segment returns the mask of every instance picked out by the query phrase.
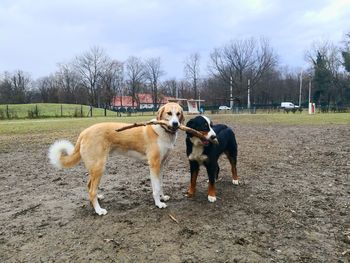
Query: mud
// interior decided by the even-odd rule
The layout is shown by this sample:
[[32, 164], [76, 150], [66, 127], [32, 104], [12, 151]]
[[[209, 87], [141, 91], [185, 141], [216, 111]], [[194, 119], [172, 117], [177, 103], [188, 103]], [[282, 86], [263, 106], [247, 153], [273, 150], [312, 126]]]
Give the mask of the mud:
[[231, 185], [229, 164], [224, 156], [220, 159], [220, 178], [216, 185], [218, 201], [214, 203], [207, 202], [207, 186], [205, 169], [201, 169], [198, 179], [197, 195], [189, 200], [185, 195], [189, 182], [189, 167], [186, 159], [184, 133], [180, 134], [174, 151], [165, 169], [164, 192], [171, 196], [166, 209], [159, 209], [154, 206], [147, 165], [134, 159], [115, 155], [110, 157], [100, 188], [105, 197], [100, 204], [109, 211], [105, 217], [96, 215], [88, 201], [86, 188], [87, 180], [82, 163], [70, 170], [57, 171], [50, 166], [46, 156], [49, 145], [58, 138], [66, 138], [75, 141], [79, 131], [73, 130], [69, 133], [53, 133], [49, 135], [1, 136], [0, 153], [1, 212], [0, 217], [0, 262], [235, 262], [350, 262], [350, 126], [305, 126], [238, 124], [232, 122], [236, 135], [239, 149], [238, 168], [240, 186]]

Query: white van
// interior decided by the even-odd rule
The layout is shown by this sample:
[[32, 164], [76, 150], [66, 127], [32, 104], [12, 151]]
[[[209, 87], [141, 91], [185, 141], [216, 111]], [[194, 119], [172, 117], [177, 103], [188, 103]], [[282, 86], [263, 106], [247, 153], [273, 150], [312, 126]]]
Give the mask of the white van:
[[292, 104], [294, 103], [288, 102], [281, 102], [281, 108], [286, 109], [295, 109], [299, 108], [299, 106]]

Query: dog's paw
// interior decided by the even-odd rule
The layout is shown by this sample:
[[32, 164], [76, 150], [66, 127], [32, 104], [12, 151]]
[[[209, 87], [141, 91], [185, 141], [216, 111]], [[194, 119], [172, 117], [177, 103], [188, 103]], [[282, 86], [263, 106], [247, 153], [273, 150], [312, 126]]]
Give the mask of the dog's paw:
[[186, 195], [188, 198], [191, 198], [195, 196], [195, 192], [191, 192], [189, 190]]
[[170, 196], [166, 195], [164, 195], [159, 198], [163, 201], [168, 201], [170, 198]]
[[216, 196], [212, 196], [208, 195], [208, 201], [211, 202], [215, 202], [216, 200]]
[[96, 209], [95, 211], [98, 215], [102, 216], [100, 215], [106, 215], [107, 214], [107, 210], [102, 208], [98, 208], [100, 209]]
[[164, 202], [160, 202], [155, 205], [159, 208], [166, 208], [167, 206]]
[[239, 185], [239, 180], [234, 180], [233, 178], [232, 183], [234, 185]]
[[103, 200], [104, 199], [104, 195], [102, 194], [98, 194], [97, 197], [99, 200]]

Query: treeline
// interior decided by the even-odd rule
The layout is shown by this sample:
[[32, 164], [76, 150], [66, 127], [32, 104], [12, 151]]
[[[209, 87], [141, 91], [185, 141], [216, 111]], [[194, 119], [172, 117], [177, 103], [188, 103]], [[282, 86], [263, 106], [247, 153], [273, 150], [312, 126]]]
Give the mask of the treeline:
[[282, 101], [291, 101], [298, 104], [300, 86], [302, 91], [301, 103], [308, 103], [309, 83], [312, 88], [312, 100], [317, 104], [325, 107], [350, 106], [350, 34], [346, 34], [343, 42], [336, 45], [329, 42], [314, 44], [304, 56], [310, 66], [302, 72], [298, 69], [292, 69], [280, 66], [277, 54], [266, 39], [257, 39], [253, 38], [233, 40], [220, 47], [214, 49], [210, 55], [208, 69], [204, 70], [200, 68], [201, 58], [198, 53], [189, 54], [184, 63], [184, 78], [179, 80], [174, 78], [166, 79], [166, 73], [163, 69], [160, 57], [155, 57], [143, 59], [136, 57], [130, 57], [125, 61], [121, 61], [111, 58], [101, 47], [93, 47], [88, 51], [77, 56], [68, 63], [58, 65], [57, 71], [48, 76], [33, 80], [29, 74], [20, 70], [13, 72], [4, 72], [0, 77], [0, 104], [25, 103], [69, 103], [84, 104], [99, 107], [109, 107], [113, 96], [131, 95], [136, 105], [138, 99], [137, 94], [141, 92], [151, 93], [155, 109], [163, 95], [184, 98], [200, 98], [206, 100], [206, 105], [229, 105], [231, 88], [235, 105], [243, 106], [247, 105], [248, 81], [250, 85], [250, 100], [252, 105], [277, 105]]

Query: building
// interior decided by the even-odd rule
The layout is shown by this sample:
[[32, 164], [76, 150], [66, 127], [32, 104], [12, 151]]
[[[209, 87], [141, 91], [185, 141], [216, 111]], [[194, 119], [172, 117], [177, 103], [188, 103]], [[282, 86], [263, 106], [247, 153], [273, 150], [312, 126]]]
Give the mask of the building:
[[[151, 94], [144, 93], [140, 93], [136, 95], [138, 99], [134, 102], [134, 106], [133, 103], [132, 96], [115, 96], [112, 101], [112, 105], [111, 106], [115, 109], [124, 109], [128, 110], [133, 109], [152, 109], [155, 107], [154, 106]], [[158, 107], [165, 104], [169, 102], [169, 100], [175, 100], [175, 98], [171, 97], [163, 96], [159, 96], [158, 99]]]

